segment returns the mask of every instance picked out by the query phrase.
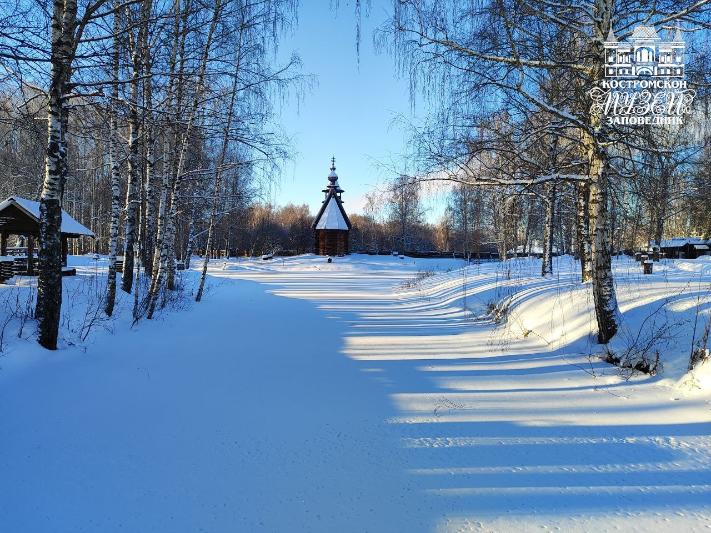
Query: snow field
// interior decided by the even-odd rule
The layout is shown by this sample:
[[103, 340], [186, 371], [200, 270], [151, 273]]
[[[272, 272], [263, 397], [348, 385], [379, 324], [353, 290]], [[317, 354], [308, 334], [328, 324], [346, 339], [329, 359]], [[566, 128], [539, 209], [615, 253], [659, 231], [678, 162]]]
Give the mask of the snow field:
[[[711, 523], [711, 400], [707, 365], [686, 375], [693, 323], [708, 315], [710, 304], [708, 262], [676, 261], [656, 265], [653, 276], [642, 276], [634, 261], [615, 260], [618, 294], [625, 325], [614, 349], [623, 349], [642, 332], [666, 327], [674, 335], [654, 342], [662, 355], [663, 370], [658, 376], [626, 376], [601, 360], [592, 334], [589, 288], [577, 283], [577, 265], [567, 257], [557, 259], [554, 277], [541, 279], [537, 260], [463, 266], [462, 261], [360, 256], [337, 258], [330, 264], [318, 256], [211, 263], [207, 297], [200, 305], [182, 304], [153, 321], [130, 326], [130, 297], [122, 297], [117, 318], [93, 327], [82, 341], [87, 316], [92, 316], [96, 280], [106, 269], [86, 258], [70, 258], [80, 275], [66, 282], [66, 332], [59, 352], [48, 354], [33, 343], [31, 323], [20, 340], [7, 334], [0, 371], [0, 531], [186, 531], [530, 531], [544, 529], [568, 531], [706, 531]], [[22, 283], [0, 293], [29, 294], [32, 288]], [[507, 311], [495, 321], [489, 311], [493, 304]], [[187, 272], [183, 281], [189, 292], [195, 272]]]
[[[697, 310], [702, 318], [709, 310], [709, 274], [702, 263], [671, 261], [657, 266], [653, 276], [642, 276], [638, 265], [625, 259], [616, 260], [617, 286], [624, 324], [617, 347], [633, 341], [640, 329], [672, 324], [673, 338], [654, 346], [662, 350], [663, 371], [657, 376], [622, 376], [618, 369], [601, 361], [591, 328], [594, 321], [588, 287], [577, 283], [577, 265], [568, 258], [558, 258], [554, 278], [540, 279], [538, 260], [517, 260], [505, 266], [494, 262], [461, 269], [462, 262], [361, 257], [356, 255], [326, 266], [320, 258], [308, 257], [267, 264], [228, 265], [228, 273], [261, 282], [276, 295], [311, 300], [344, 330], [346, 355], [358, 361], [383, 386], [397, 412], [389, 421], [400, 430], [409, 472], [432, 507], [437, 531], [524, 531], [547, 528], [569, 531], [611, 530], [654, 531], [705, 530], [711, 521], [711, 407], [709, 388], [688, 387], [689, 376], [685, 374], [690, 347], [690, 330]], [[507, 318], [497, 325], [486, 313], [490, 303], [508, 302]]]

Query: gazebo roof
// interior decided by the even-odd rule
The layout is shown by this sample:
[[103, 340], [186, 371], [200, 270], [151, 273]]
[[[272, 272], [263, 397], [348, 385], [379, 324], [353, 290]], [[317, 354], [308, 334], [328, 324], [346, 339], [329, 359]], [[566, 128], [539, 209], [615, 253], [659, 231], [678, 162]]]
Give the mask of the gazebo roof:
[[[37, 225], [37, 231], [31, 233], [39, 233], [40, 204], [38, 202], [17, 196], [13, 196], [8, 198], [0, 204], [0, 230], [4, 226], [8, 224], [8, 219], [13, 220], [17, 218], [11, 211], [16, 208]], [[64, 209], [62, 211], [61, 233], [71, 237], [87, 236], [91, 237], [95, 237], [94, 232], [84, 226], [73, 218]], [[17, 231], [13, 226], [12, 231]]]

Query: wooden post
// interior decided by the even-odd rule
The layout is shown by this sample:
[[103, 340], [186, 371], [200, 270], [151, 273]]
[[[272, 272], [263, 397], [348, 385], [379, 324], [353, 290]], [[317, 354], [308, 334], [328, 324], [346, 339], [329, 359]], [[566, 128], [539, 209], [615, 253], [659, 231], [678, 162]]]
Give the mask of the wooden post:
[[34, 275], [34, 262], [33, 258], [34, 250], [34, 236], [28, 234], [27, 239], [27, 271], [28, 275]]
[[68, 252], [68, 239], [66, 235], [62, 234], [61, 238], [62, 256], [62, 266], [67, 266]]
[[4, 232], [0, 232], [0, 256], [5, 256], [7, 253], [7, 242], [8, 234]]

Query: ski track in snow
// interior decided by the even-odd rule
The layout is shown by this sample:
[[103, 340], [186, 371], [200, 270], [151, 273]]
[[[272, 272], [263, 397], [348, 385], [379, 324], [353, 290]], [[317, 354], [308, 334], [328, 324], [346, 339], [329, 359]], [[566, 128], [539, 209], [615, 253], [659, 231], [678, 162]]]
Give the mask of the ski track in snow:
[[[70, 348], [53, 359], [30, 341], [15, 343], [0, 365], [0, 532], [191, 532], [312, 531], [316, 532], [515, 531], [708, 531], [711, 527], [711, 404], [709, 392], [678, 388], [678, 361], [670, 359], [662, 376], [624, 381], [615, 369], [590, 356], [588, 288], [577, 285], [577, 272], [559, 262], [555, 279], [538, 278], [536, 262], [512, 262], [507, 271], [494, 264], [447, 272], [462, 262], [351, 256], [327, 264], [324, 258], [305, 256], [267, 262], [256, 260], [211, 264], [209, 290], [202, 304], [136, 328], [98, 334], [84, 349]], [[656, 275], [644, 279], [633, 264], [617, 265], [620, 307], [632, 325], [667, 297], [672, 314], [710, 305], [701, 296], [711, 280], [690, 262], [673, 268], [655, 264]], [[488, 302], [510, 301], [507, 324], [495, 325], [483, 315]], [[429, 269], [439, 274], [411, 282], [417, 272]]]

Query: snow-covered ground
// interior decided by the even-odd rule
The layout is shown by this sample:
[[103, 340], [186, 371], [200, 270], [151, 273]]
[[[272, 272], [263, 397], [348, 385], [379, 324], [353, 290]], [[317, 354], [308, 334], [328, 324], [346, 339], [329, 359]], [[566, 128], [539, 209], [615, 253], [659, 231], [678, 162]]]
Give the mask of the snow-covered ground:
[[[568, 258], [557, 259], [554, 278], [539, 278], [540, 261], [520, 260], [462, 267], [462, 261], [360, 256], [334, 259], [304, 257], [212, 263], [208, 297], [203, 302], [130, 328], [130, 297], [124, 297], [118, 319], [93, 325], [82, 341], [91, 312], [95, 267], [81, 257], [80, 277], [66, 283], [76, 299], [60, 353], [41, 352], [32, 341], [6, 334], [0, 366], [0, 531], [464, 531], [589, 530], [693, 531], [711, 528], [711, 389], [709, 364], [690, 375], [685, 372], [694, 322], [699, 328], [710, 311], [711, 262], [671, 261], [656, 265], [653, 276], [642, 276], [638, 264], [623, 258], [615, 266], [625, 327], [612, 348], [620, 354], [652, 331], [664, 332], [649, 348], [660, 351], [663, 369], [656, 377], [630, 376], [599, 360], [590, 327], [593, 319], [588, 288], [577, 283], [577, 266]], [[497, 324], [487, 312], [492, 304], [505, 311]], [[0, 294], [27, 294], [28, 288], [0, 287]]]

